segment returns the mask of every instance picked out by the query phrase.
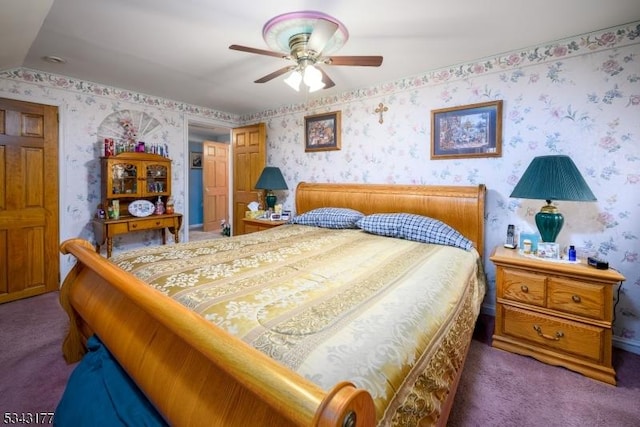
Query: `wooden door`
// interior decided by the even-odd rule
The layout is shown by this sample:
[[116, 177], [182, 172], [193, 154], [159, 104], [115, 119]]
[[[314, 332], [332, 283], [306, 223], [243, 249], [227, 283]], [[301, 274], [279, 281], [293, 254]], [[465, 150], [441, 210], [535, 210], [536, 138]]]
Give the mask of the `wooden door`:
[[203, 231], [208, 232], [221, 230], [221, 220], [230, 221], [228, 214], [229, 210], [229, 182], [228, 178], [229, 156], [229, 143], [209, 141], [203, 141]]
[[58, 169], [58, 128], [57, 107], [29, 103], [0, 98], [0, 303], [57, 290], [59, 285]]
[[258, 200], [258, 192], [254, 187], [266, 163], [266, 127], [264, 123], [238, 128], [232, 130], [233, 170], [233, 235], [245, 234], [243, 220], [247, 206], [250, 202]]

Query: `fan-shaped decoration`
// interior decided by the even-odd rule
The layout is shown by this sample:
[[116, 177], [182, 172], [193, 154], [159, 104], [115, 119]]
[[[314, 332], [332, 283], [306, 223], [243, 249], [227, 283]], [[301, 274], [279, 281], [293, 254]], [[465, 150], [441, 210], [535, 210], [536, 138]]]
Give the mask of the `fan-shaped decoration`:
[[119, 141], [124, 143], [142, 141], [148, 138], [150, 134], [156, 131], [161, 127], [161, 123], [156, 119], [144, 112], [135, 110], [121, 110], [111, 114], [104, 119], [98, 128], [97, 134], [99, 143], [103, 142], [105, 138], [111, 138], [115, 141]]
[[336, 85], [319, 65], [368, 66], [379, 67], [384, 59], [380, 56], [327, 56], [342, 47], [348, 39], [349, 35], [345, 26], [335, 18], [321, 12], [313, 11], [299, 11], [277, 16], [268, 21], [263, 28], [263, 38], [271, 50], [266, 50], [238, 45], [230, 45], [230, 49], [291, 60], [295, 63], [279, 69], [255, 81], [255, 83], [264, 83], [291, 71], [285, 82], [298, 91], [302, 81], [308, 86], [310, 92], [324, 88], [329, 88]]

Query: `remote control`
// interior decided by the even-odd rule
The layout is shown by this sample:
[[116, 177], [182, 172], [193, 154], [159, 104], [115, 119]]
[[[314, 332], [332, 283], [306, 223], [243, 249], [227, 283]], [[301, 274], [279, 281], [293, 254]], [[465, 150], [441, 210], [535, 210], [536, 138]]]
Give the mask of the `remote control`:
[[600, 269], [605, 270], [609, 268], [608, 262], [599, 259], [595, 257], [588, 257], [588, 265], [589, 265], [596, 268], [596, 269]]

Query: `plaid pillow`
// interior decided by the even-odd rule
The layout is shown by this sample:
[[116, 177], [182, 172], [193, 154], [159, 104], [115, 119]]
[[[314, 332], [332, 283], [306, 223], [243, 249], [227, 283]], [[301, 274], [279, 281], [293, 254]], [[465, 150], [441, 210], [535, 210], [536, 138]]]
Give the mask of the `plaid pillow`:
[[473, 247], [472, 242], [463, 236], [456, 230], [441, 221], [420, 215], [404, 213], [392, 213], [388, 214], [375, 214], [369, 215], [360, 220], [357, 225], [365, 231], [379, 235], [398, 238], [425, 243], [429, 243], [445, 245], [462, 248], [468, 251]]
[[304, 213], [293, 218], [289, 223], [313, 226], [325, 228], [340, 229], [351, 229], [358, 228], [356, 224], [357, 221], [364, 217], [364, 214], [356, 210], [345, 208], [326, 208], [318, 208]]
[[380, 213], [376, 214], [372, 214], [364, 217], [357, 222], [357, 226], [367, 232], [378, 235], [398, 238], [402, 238], [402, 227], [405, 221], [405, 216], [408, 214], [400, 213], [388, 213], [383, 214]]
[[405, 222], [402, 229], [402, 238], [409, 240], [427, 243], [431, 243], [458, 247], [469, 251], [473, 246], [472, 242], [463, 236], [456, 230], [441, 221], [431, 218], [423, 216], [411, 214], [407, 214]]

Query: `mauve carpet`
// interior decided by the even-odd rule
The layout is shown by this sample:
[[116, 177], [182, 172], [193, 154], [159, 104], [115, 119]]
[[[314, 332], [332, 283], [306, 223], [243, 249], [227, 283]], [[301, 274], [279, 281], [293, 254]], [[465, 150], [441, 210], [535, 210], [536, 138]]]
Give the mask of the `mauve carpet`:
[[[449, 426], [564, 426], [616, 426], [640, 426], [640, 356], [614, 348], [614, 366], [617, 370], [618, 386], [614, 387], [588, 378], [562, 368], [546, 365], [533, 359], [494, 349], [489, 344], [493, 325], [491, 317], [481, 316], [469, 353], [449, 421]], [[74, 366], [66, 365], [61, 354], [61, 343], [66, 329], [67, 319], [58, 302], [58, 293], [55, 292], [0, 305], [0, 410], [2, 414], [6, 412], [53, 412], [63, 391], [65, 383]]]

